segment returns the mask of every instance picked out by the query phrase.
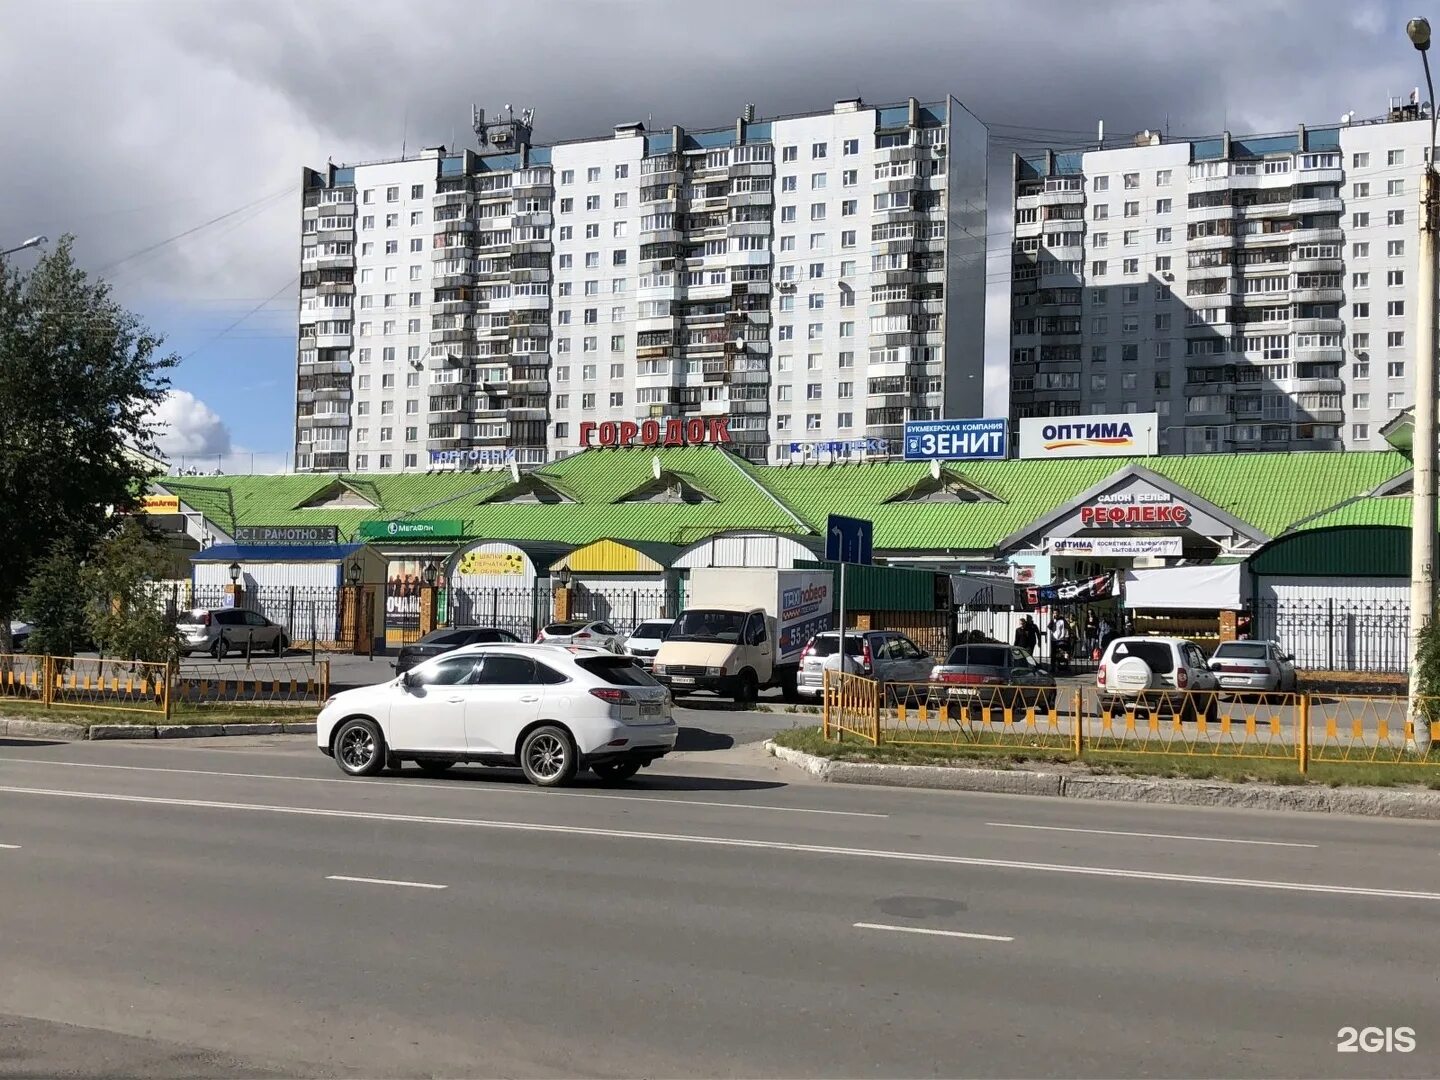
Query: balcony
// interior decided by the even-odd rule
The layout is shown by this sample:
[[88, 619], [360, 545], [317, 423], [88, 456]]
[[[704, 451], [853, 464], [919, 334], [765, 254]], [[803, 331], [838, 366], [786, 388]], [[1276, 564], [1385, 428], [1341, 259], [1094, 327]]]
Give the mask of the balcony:
[[429, 308], [431, 314], [444, 316], [449, 315], [462, 315], [474, 313], [476, 309], [476, 301], [469, 299], [463, 300], [450, 300], [433, 302]]
[[[1034, 205], [1041, 206], [1074, 205], [1083, 205], [1086, 201], [1086, 193], [1082, 190], [1076, 191], [1045, 191], [1034, 197], [1036, 201]], [[1017, 208], [1020, 208], [1021, 200], [1017, 199]]]
[[427, 419], [429, 423], [448, 423], [463, 424], [469, 421], [471, 414], [471, 410], [463, 405], [453, 407], [428, 410]]
[[348, 385], [341, 387], [326, 387], [300, 392], [302, 396], [308, 392], [314, 401], [321, 402], [327, 401], [334, 402], [349, 402], [352, 398], [352, 391]]
[[331, 374], [352, 374], [352, 361], [342, 361], [330, 360], [298, 365], [300, 376]]
[[546, 421], [548, 417], [548, 409], [544, 406], [516, 406], [509, 409], [507, 415], [512, 422], [537, 421]]
[[1291, 301], [1296, 304], [1311, 303], [1341, 303], [1344, 299], [1344, 290], [1338, 286], [1331, 288], [1293, 288], [1290, 295]]
[[1289, 205], [1292, 213], [1298, 215], [1304, 215], [1320, 213], [1331, 213], [1338, 214], [1344, 212], [1344, 204], [1342, 199], [1338, 197], [1294, 199]]
[[428, 339], [431, 344], [469, 341], [476, 335], [473, 327], [444, 327], [430, 331]]
[[461, 191], [439, 192], [432, 196], [432, 209], [436, 210], [453, 207], [469, 207], [474, 203], [475, 193], [469, 190]]
[[1312, 272], [1343, 272], [1344, 268], [1343, 260], [1337, 257], [1329, 259], [1291, 259], [1290, 270], [1297, 274]]
[[353, 340], [351, 333], [343, 334], [320, 334], [314, 339], [316, 348], [350, 348]]
[[1334, 318], [1295, 318], [1291, 320], [1291, 331], [1297, 334], [1306, 333], [1336, 333], [1343, 332], [1343, 322], [1339, 317]]
[[1236, 208], [1228, 204], [1216, 206], [1206, 206], [1187, 208], [1186, 215], [1186, 222], [1214, 221], [1228, 219], [1234, 217], [1236, 213]]
[[1315, 243], [1340, 243], [1343, 239], [1343, 230], [1338, 227], [1326, 227], [1324, 228], [1307, 228], [1297, 229], [1279, 235], [1291, 244], [1297, 245]]
[[770, 410], [770, 405], [767, 399], [747, 399], [745, 400], [733, 400], [728, 402], [732, 414], [754, 415], [768, 414]]
[[1236, 236], [1225, 234], [1194, 237], [1186, 240], [1186, 249], [1190, 251], [1200, 251], [1219, 250], [1232, 247], [1236, 240]]
[[1293, 394], [1308, 393], [1342, 393], [1346, 390], [1344, 380], [1337, 378], [1299, 378], [1286, 381], [1284, 385], [1289, 393]]
[[[353, 269], [355, 265], [355, 256], [353, 252], [349, 254], [335, 254], [319, 255], [314, 261], [315, 268], [320, 270], [331, 269]], [[307, 258], [306, 263], [311, 262]]]
[[[729, 164], [727, 172], [730, 179], [746, 177], [762, 177], [774, 175], [775, 170], [773, 161], [760, 161], [758, 162], [735, 163]], [[650, 182], [661, 182], [656, 179]], [[666, 174], [654, 174], [658, 176]]]
[[747, 191], [733, 193], [728, 196], [728, 205], [732, 207], [761, 206], [773, 205], [774, 193], [770, 191]]

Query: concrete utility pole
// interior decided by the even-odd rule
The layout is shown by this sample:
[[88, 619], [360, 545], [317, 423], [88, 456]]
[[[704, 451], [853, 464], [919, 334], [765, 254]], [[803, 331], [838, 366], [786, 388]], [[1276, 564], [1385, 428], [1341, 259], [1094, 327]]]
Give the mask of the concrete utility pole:
[[1429, 717], [1418, 697], [1418, 651], [1421, 633], [1433, 619], [1435, 603], [1434, 569], [1437, 527], [1436, 486], [1437, 433], [1436, 426], [1436, 367], [1435, 363], [1437, 232], [1440, 228], [1440, 183], [1434, 160], [1436, 137], [1436, 101], [1428, 61], [1432, 33], [1427, 19], [1419, 18], [1408, 21], [1405, 33], [1421, 55], [1430, 105], [1430, 137], [1424, 157], [1420, 197], [1417, 335], [1414, 354], [1415, 388], [1412, 446], [1412, 528], [1410, 620], [1410, 671], [1408, 713], [1412, 720], [1412, 749], [1418, 753], [1428, 752], [1431, 744]]

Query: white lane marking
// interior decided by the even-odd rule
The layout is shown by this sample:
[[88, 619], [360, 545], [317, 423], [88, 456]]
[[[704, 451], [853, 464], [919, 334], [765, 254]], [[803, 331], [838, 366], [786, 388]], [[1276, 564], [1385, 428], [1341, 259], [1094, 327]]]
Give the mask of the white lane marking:
[[0, 843], [0, 849], [9, 850], [20, 850], [20, 845]]
[[1014, 942], [1014, 937], [966, 932], [863, 922], [853, 923], [854, 928], [957, 938], [997, 942]]
[[440, 824], [495, 830], [653, 841], [730, 848], [779, 851], [998, 869], [1007, 869], [1197, 885], [1211, 885], [1376, 898], [1440, 901], [1440, 893], [1406, 890], [1180, 874], [1088, 866], [1030, 862], [864, 848], [853, 848], [772, 841], [480, 819], [454, 818], [266, 804], [239, 803], [8, 786], [2, 786], [0, 793], [31, 795], [201, 809], [234, 810], [410, 824]]
[[987, 822], [987, 826], [993, 827], [1089, 834], [1192, 841], [1311, 849], [1318, 848], [1318, 844], [1213, 837], [1172, 834], [1161, 834], [1115, 830], [1078, 828], [1011, 823]]
[[670, 804], [797, 813], [819, 815], [887, 819], [888, 814], [674, 798], [616, 795], [567, 791], [539, 791], [526, 786], [513, 787], [428, 783], [416, 780], [382, 780], [363, 778], [329, 778], [159, 767], [136, 766], [23, 758], [0, 758], [3, 762], [124, 771], [136, 771], [312, 783], [356, 785], [360, 784], [402, 786], [408, 788], [460, 791], [478, 791], [488, 794], [512, 794], [526, 796], [560, 797]]
[[439, 890], [447, 889], [448, 885], [387, 879], [381, 879], [336, 875], [328, 875], [326, 880], [345, 882], [395, 886], [413, 888]]

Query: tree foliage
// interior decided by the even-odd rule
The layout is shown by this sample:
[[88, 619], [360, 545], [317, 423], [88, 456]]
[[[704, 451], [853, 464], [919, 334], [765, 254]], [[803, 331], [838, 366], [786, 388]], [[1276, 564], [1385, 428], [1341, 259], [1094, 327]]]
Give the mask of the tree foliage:
[[53, 546], [65, 540], [76, 557], [84, 559], [114, 526], [114, 513], [135, 509], [145, 489], [149, 467], [133, 450], [154, 453], [153, 432], [147, 417], [169, 387], [167, 372], [176, 358], [160, 354], [161, 340], [115, 300], [107, 283], [90, 278], [73, 260], [71, 239], [67, 236], [26, 275], [0, 264], [0, 554], [0, 651], [9, 651], [9, 626], [24, 587]]
[[31, 627], [27, 651], [65, 657], [75, 656], [87, 639], [86, 606], [82, 583], [82, 564], [67, 540], [62, 540], [38, 561], [19, 598], [19, 614]]
[[167, 662], [178, 658], [178, 638], [173, 614], [167, 611], [165, 594], [157, 588], [170, 564], [167, 548], [152, 537], [142, 520], [130, 518], [98, 545], [95, 555], [85, 566], [80, 578], [86, 604], [85, 623], [102, 654], [128, 660]]

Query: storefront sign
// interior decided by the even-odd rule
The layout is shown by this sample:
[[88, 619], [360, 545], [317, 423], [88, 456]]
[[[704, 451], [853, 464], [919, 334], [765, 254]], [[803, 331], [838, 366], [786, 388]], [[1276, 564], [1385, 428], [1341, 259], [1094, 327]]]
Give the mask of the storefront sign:
[[339, 544], [339, 528], [333, 525], [315, 526], [262, 526], [238, 527], [233, 530], [233, 537], [236, 544], [249, 545], [327, 546]]
[[1186, 526], [1190, 523], [1191, 515], [1189, 508], [1168, 494], [1155, 492], [1125, 492], [1101, 496], [1094, 504], [1081, 507], [1079, 517], [1082, 527], [1103, 526], [1164, 525]]
[[180, 501], [178, 496], [170, 495], [155, 494], [143, 496], [141, 503], [141, 512], [147, 514], [174, 514], [180, 512]]
[[1114, 574], [1104, 574], [1076, 581], [1061, 582], [1045, 586], [1032, 586], [1023, 590], [1026, 606], [1033, 608], [1047, 605], [1088, 603], [1106, 599], [1116, 595], [1116, 580]]
[[1182, 537], [1093, 537], [1047, 538], [1046, 547], [1052, 555], [1107, 557], [1126, 557], [1149, 556], [1177, 557], [1182, 555]]
[[788, 444], [789, 455], [803, 459], [818, 458], [826, 456], [837, 457], [847, 457], [858, 454], [888, 455], [890, 451], [890, 440], [875, 438], [862, 438], [862, 439], [809, 442], [792, 442]]
[[1040, 417], [1022, 418], [1019, 422], [1019, 457], [1024, 458], [1045, 458], [1152, 455], [1157, 453], [1158, 413], [1135, 413], [1068, 417]]
[[507, 552], [474, 550], [466, 553], [460, 560], [458, 567], [458, 574], [469, 576], [490, 575], [523, 577], [526, 572], [525, 556], [518, 551]]
[[954, 459], [1004, 459], [1007, 455], [1008, 421], [1004, 418], [971, 419], [910, 421], [904, 425], [904, 457], [909, 460]]
[[706, 444], [727, 444], [731, 442], [728, 416], [695, 416], [687, 418], [646, 419], [638, 423], [631, 421], [582, 422], [579, 426], [579, 440], [582, 447], [678, 446]]
[[399, 520], [365, 522], [360, 525], [359, 536], [368, 539], [417, 540], [446, 537], [459, 537], [463, 535], [462, 522], [452, 520], [397, 519]]
[[433, 450], [429, 452], [429, 461], [432, 466], [445, 465], [470, 466], [504, 466], [516, 461], [516, 450], [507, 448], [471, 448], [454, 450]]

